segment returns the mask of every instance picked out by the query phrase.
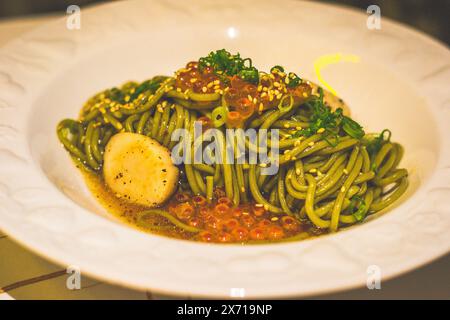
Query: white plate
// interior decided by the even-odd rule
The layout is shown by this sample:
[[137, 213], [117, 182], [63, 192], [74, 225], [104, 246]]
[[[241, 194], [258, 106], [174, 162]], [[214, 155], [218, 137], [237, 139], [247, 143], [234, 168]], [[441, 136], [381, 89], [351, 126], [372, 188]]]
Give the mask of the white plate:
[[[382, 30], [369, 30], [366, 26], [367, 15], [343, 8], [306, 2], [288, 1], [160, 1], [117, 2], [81, 11], [81, 30], [68, 30], [64, 19], [47, 25], [12, 42], [0, 51], [0, 228], [29, 248], [60, 264], [80, 266], [82, 272], [107, 281], [168, 294], [225, 297], [245, 293], [246, 297], [301, 296], [366, 285], [368, 266], [377, 265], [386, 279], [420, 266], [448, 252], [450, 248], [450, 144], [448, 137], [450, 118], [450, 54], [447, 48], [428, 37], [382, 18]], [[400, 202], [385, 215], [335, 234], [297, 243], [254, 246], [212, 245], [182, 241], [141, 233], [112, 220], [87, 191], [81, 177], [58, 142], [55, 133], [56, 123], [63, 118], [76, 116], [82, 104], [92, 93], [131, 79], [142, 80], [156, 74], [169, 74], [186, 62], [222, 47], [252, 57], [255, 64], [265, 70], [276, 63], [317, 82], [313, 66], [318, 57], [338, 53], [358, 55], [359, 63], [341, 63], [326, 67], [321, 74], [349, 104], [355, 117], [370, 131], [392, 128], [394, 139], [407, 147], [403, 165], [410, 170], [411, 187]]]

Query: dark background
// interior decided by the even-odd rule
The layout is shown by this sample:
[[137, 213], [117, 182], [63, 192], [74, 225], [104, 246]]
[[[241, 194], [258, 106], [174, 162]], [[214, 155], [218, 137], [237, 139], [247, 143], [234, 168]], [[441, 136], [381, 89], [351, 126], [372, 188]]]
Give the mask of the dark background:
[[[369, 5], [375, 4], [381, 7], [381, 15], [385, 16], [412, 26], [439, 39], [447, 44], [450, 44], [450, 0], [349, 0], [316, 0], [322, 2], [335, 3], [359, 8], [365, 11]], [[91, 0], [0, 0], [0, 19], [11, 17], [61, 12], [64, 13], [67, 7], [72, 4], [76, 4], [81, 7], [86, 5], [107, 1]], [[191, 1], [189, 0], [179, 0], [182, 1]]]

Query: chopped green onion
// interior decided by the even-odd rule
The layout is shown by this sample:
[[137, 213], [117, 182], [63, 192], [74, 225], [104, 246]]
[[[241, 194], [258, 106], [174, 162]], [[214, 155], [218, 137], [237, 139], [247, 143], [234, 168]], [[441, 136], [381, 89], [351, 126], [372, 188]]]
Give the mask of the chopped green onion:
[[251, 83], [256, 84], [259, 82], [259, 74], [258, 70], [254, 67], [250, 67], [249, 69], [241, 70], [238, 74], [238, 76], [242, 78], [244, 80]]
[[340, 107], [333, 112], [330, 107], [324, 103], [324, 96], [323, 89], [319, 87], [319, 97], [316, 98], [306, 103], [305, 105], [310, 107], [312, 113], [309, 126], [294, 133], [293, 137], [297, 137], [304, 136], [308, 137], [322, 131], [324, 139], [331, 145], [335, 144], [329, 139], [326, 139], [329, 136], [335, 136], [337, 141], [339, 137], [340, 130], [342, 129], [345, 133], [354, 138], [360, 139], [364, 137], [365, 133], [362, 127], [355, 121], [348, 117], [343, 115], [343, 111]]
[[228, 110], [226, 107], [220, 106], [218, 107], [217, 107], [212, 111], [211, 118], [213, 124], [215, 128], [218, 128], [224, 125], [226, 121], [227, 117]]
[[[282, 112], [287, 112], [291, 110], [293, 106], [294, 102], [294, 99], [292, 95], [286, 95], [284, 96], [283, 96], [278, 105], [278, 109]], [[285, 101], [288, 97], [290, 99], [288, 105], [285, 105]]]
[[343, 116], [342, 123], [342, 128], [346, 133], [352, 137], [357, 139], [361, 139], [365, 134], [364, 130], [363, 130], [362, 126], [352, 119], [346, 116]]
[[240, 76], [244, 80], [253, 83], [258, 83], [259, 79], [259, 73], [257, 69], [252, 65], [252, 60], [249, 58], [242, 59], [239, 53], [233, 55], [224, 49], [222, 49], [214, 52], [210, 52], [208, 56], [200, 58], [199, 61], [199, 67], [201, 71], [207, 67], [212, 67], [214, 71], [217, 75], [223, 75], [232, 76], [236, 75]]
[[300, 84], [301, 84], [302, 79], [295, 74], [296, 73], [290, 72], [288, 76], [289, 82], [288, 84], [287, 82], [287, 87], [291, 88], [296, 87]]
[[[223, 83], [228, 83], [228, 77], [237, 76], [246, 81], [253, 84], [259, 84], [259, 73], [258, 69], [254, 67], [250, 58], [242, 58], [239, 53], [233, 55], [225, 49], [220, 49], [209, 53], [207, 57], [202, 57], [198, 60], [199, 66], [199, 70], [202, 71], [208, 67], [212, 68], [214, 73], [220, 78]], [[301, 82], [301, 78], [293, 73], [289, 73], [289, 78], [286, 84], [288, 88], [292, 88], [298, 86]], [[277, 73], [281, 72], [284, 73], [285, 69], [281, 66], [277, 65], [271, 68], [271, 73]]]
[[282, 66], [276, 65], [277, 66], [273, 66], [270, 70], [270, 73], [273, 73], [277, 71], [282, 72], [284, 72], [284, 68]]
[[[386, 129], [385, 128], [382, 132], [374, 137], [374, 135], [366, 135], [363, 140], [363, 142], [366, 146], [369, 155], [374, 156], [380, 150], [382, 146], [385, 142], [389, 142], [392, 134], [390, 130]], [[385, 137], [386, 132], [388, 134], [386, 138]]]
[[[352, 216], [358, 221], [362, 221], [365, 219], [367, 212], [366, 204], [364, 200], [360, 197], [359, 196], [356, 196], [352, 197], [351, 202], [349, 206], [349, 211], [352, 212]], [[356, 207], [356, 211], [354, 211], [355, 209]]]

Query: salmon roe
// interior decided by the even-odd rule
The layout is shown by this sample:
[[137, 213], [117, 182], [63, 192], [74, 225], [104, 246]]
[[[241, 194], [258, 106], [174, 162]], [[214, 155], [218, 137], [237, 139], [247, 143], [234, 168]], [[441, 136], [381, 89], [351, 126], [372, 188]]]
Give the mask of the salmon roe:
[[187, 193], [177, 193], [166, 206], [168, 212], [185, 224], [202, 230], [195, 234], [189, 234], [190, 238], [199, 241], [205, 242], [228, 243], [239, 243], [280, 240], [287, 238], [308, 230], [310, 225], [299, 221], [295, 218], [287, 215], [275, 215], [267, 211], [263, 206], [253, 203], [240, 204], [239, 206], [235, 207], [230, 199], [224, 196], [222, 190], [216, 189], [213, 194], [221, 196], [210, 202], [201, 195], [193, 196]]
[[205, 94], [218, 93], [224, 97], [229, 109], [226, 120], [228, 125], [232, 127], [241, 127], [245, 121], [249, 118], [256, 112], [261, 113], [265, 110], [277, 107], [284, 95], [291, 95], [295, 103], [303, 103], [312, 95], [312, 86], [307, 82], [302, 82], [293, 87], [288, 86], [290, 75], [284, 73], [278, 70], [273, 70], [270, 74], [260, 73], [260, 79], [258, 84], [249, 83], [238, 76], [217, 75], [212, 67], [208, 67], [200, 68], [198, 61], [191, 61], [183, 68], [176, 72], [175, 88], [179, 91], [184, 92], [190, 91]]

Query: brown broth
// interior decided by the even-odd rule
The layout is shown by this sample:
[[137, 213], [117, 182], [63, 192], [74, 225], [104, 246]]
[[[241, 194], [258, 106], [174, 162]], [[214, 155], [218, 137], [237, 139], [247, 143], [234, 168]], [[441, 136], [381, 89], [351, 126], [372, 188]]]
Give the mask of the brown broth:
[[[306, 239], [320, 234], [324, 232], [314, 227], [308, 222], [299, 221], [287, 215], [275, 215], [254, 204], [242, 204], [235, 208], [226, 197], [220, 197], [221, 189], [215, 189], [216, 199], [211, 203], [201, 206], [194, 202], [195, 196], [183, 193], [184, 196], [178, 196], [182, 193], [177, 193], [163, 206], [159, 209], [165, 210], [184, 223], [198, 228], [203, 231], [196, 233], [192, 233], [175, 226], [163, 217], [157, 215], [153, 215], [145, 220], [145, 225], [138, 224], [138, 214], [150, 208], [129, 203], [122, 199], [116, 197], [99, 175], [84, 172], [84, 176], [89, 189], [102, 206], [110, 213], [126, 224], [142, 231], [175, 238], [196, 241], [223, 243], [263, 243]], [[217, 210], [223, 207], [221, 202], [225, 202], [229, 209]], [[193, 207], [193, 210], [181, 210], [186, 207]], [[180, 198], [185, 199], [180, 202]]]

